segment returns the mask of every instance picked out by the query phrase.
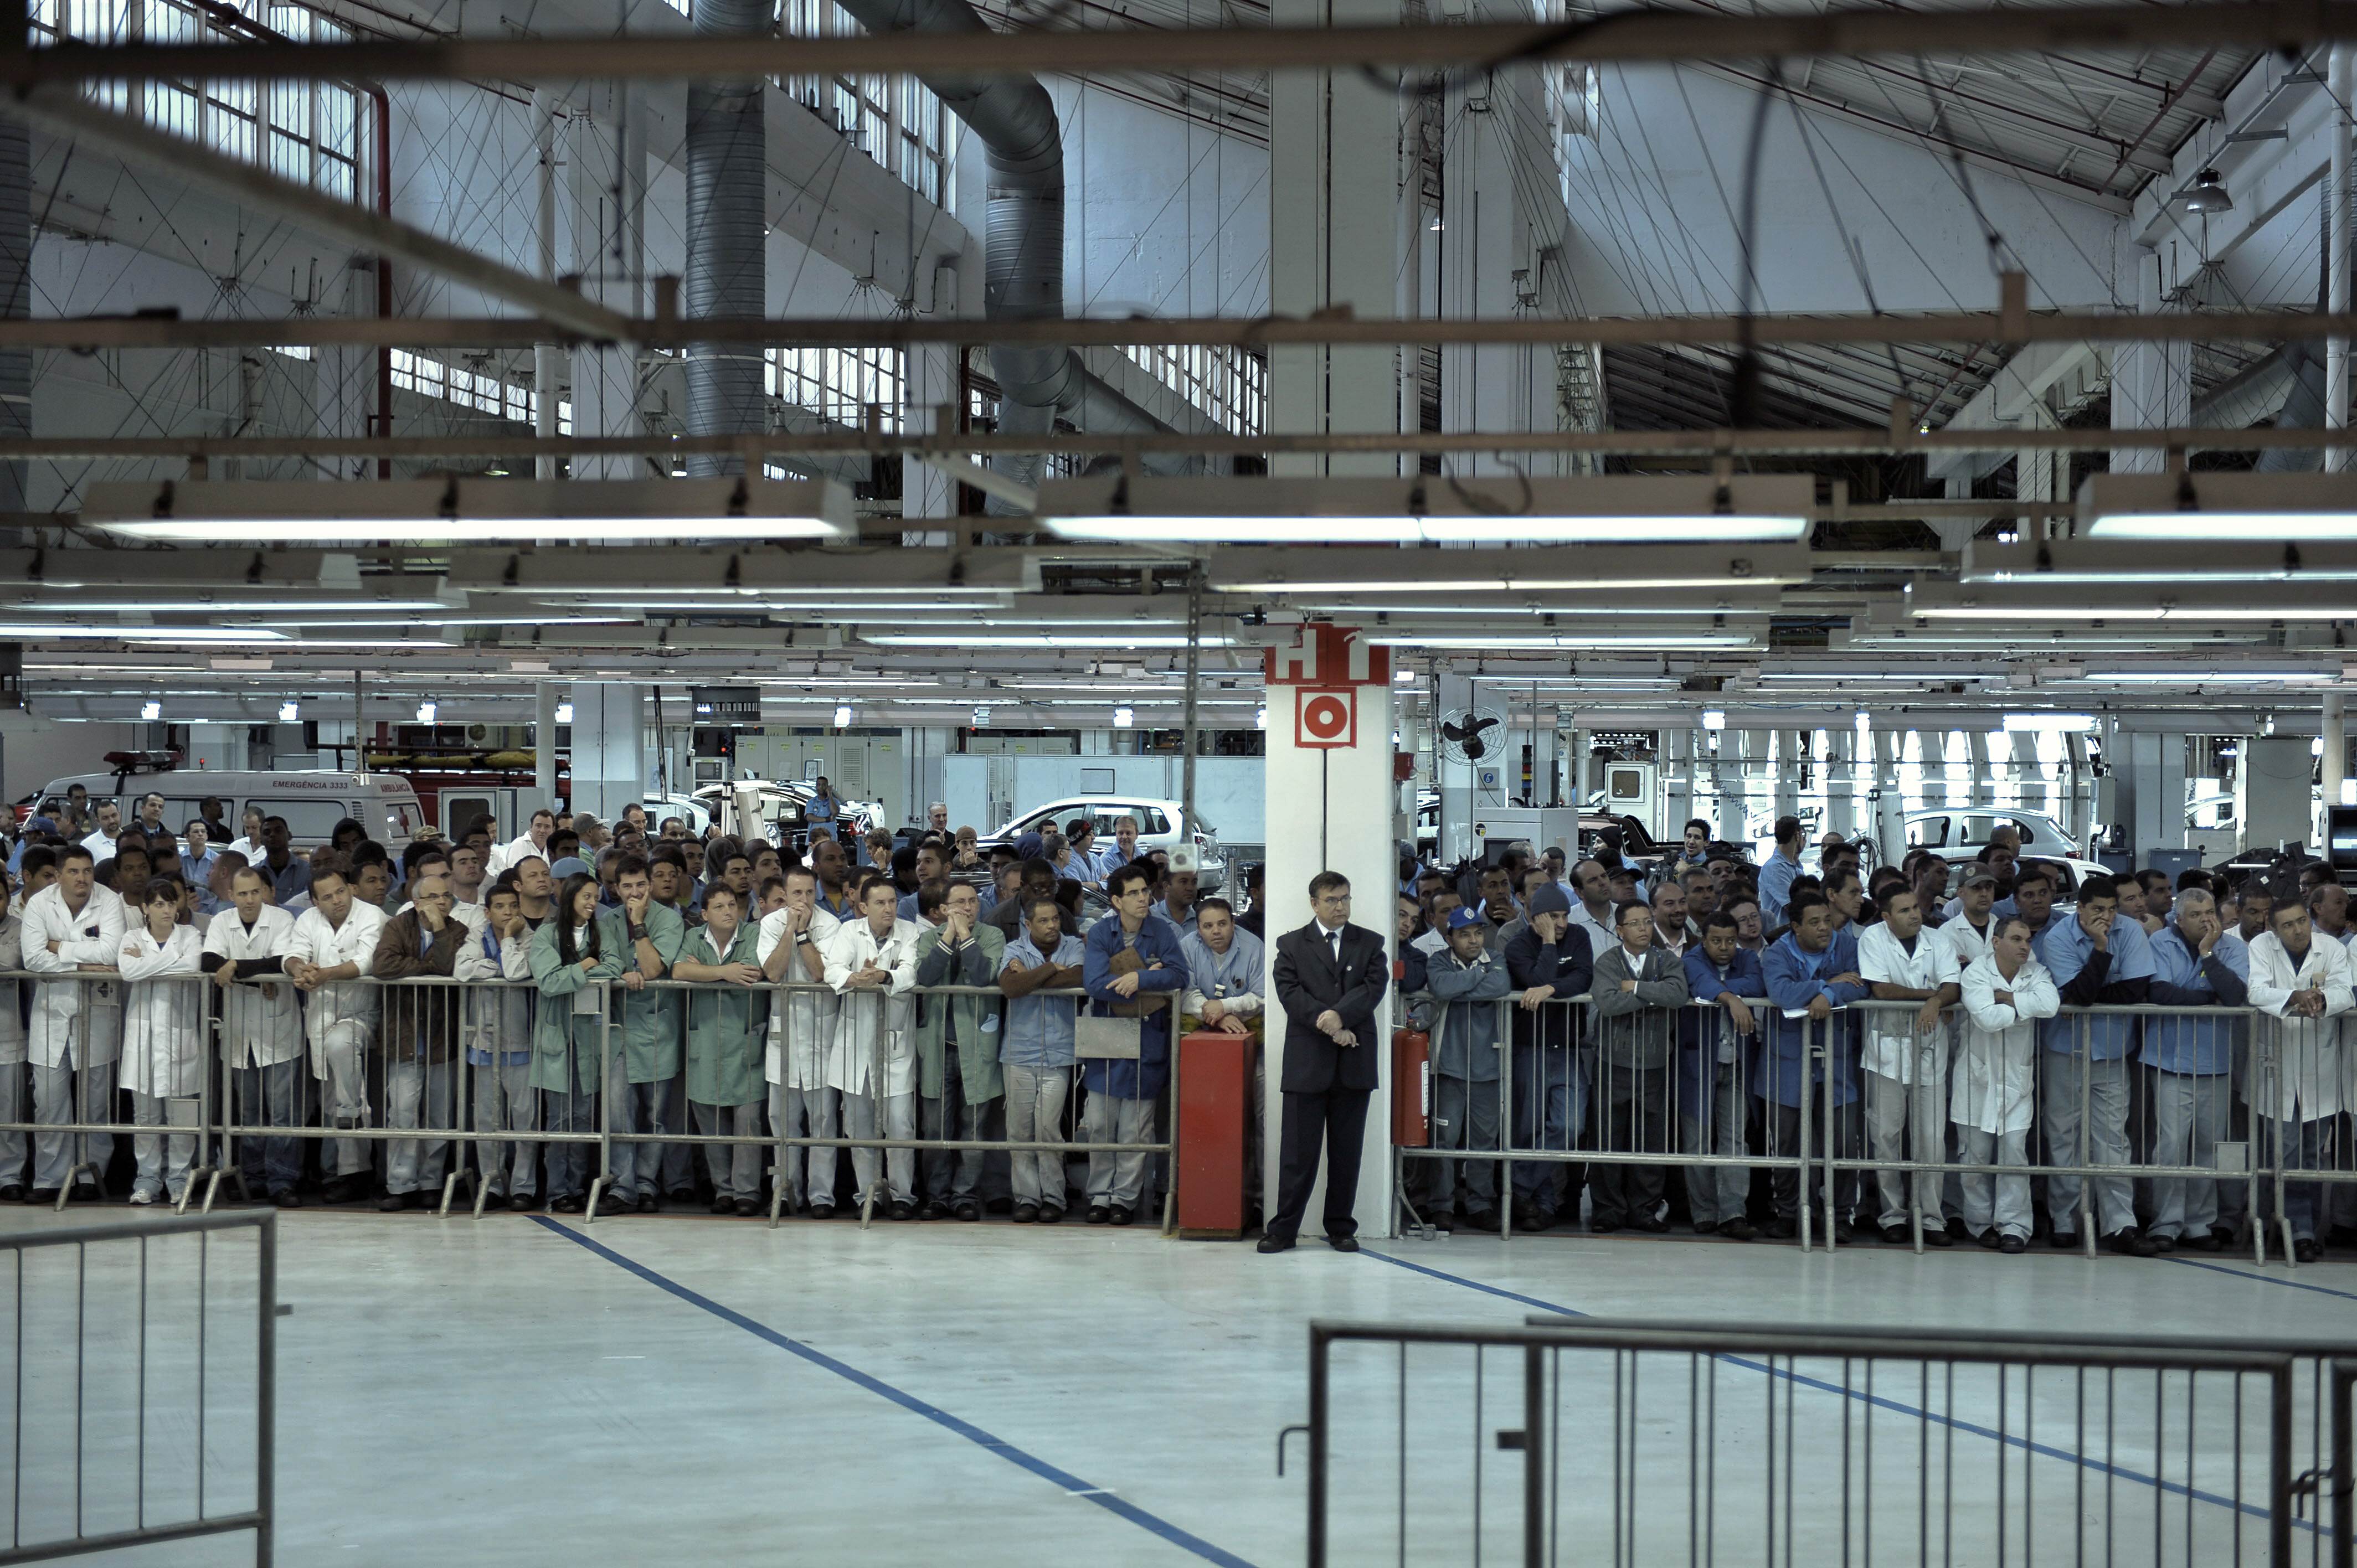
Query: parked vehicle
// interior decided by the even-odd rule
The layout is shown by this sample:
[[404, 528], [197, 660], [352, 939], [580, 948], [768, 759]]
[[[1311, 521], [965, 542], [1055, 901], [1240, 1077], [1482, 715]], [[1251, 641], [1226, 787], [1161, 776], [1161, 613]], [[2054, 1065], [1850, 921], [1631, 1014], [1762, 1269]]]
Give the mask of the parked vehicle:
[[643, 802], [651, 830], [659, 835], [663, 820], [669, 817], [679, 817], [684, 820], [690, 836], [701, 839], [705, 836], [712, 822], [712, 811], [705, 801], [684, 795], [649, 796]]
[[1011, 843], [1024, 834], [1058, 829], [1077, 816], [1092, 820], [1102, 843], [1113, 843], [1118, 820], [1125, 816], [1138, 824], [1138, 850], [1170, 850], [1191, 842], [1198, 856], [1198, 889], [1208, 894], [1224, 886], [1227, 867], [1211, 825], [1199, 816], [1191, 825], [1186, 822], [1183, 804], [1172, 800], [1112, 795], [1093, 795], [1059, 800], [1018, 814], [996, 832], [979, 839], [984, 851], [998, 843]]
[[1922, 846], [1935, 849], [1951, 861], [1975, 858], [1988, 843], [1996, 826], [2008, 823], [2019, 832], [2023, 857], [2084, 859], [2085, 846], [2076, 842], [2061, 823], [2049, 814], [2008, 807], [1975, 806], [1920, 811], [1905, 816], [1904, 843], [1909, 847]]
[[139, 800], [152, 790], [165, 796], [164, 822], [176, 835], [199, 813], [199, 803], [210, 796], [221, 801], [221, 820], [235, 832], [248, 806], [285, 820], [294, 843], [306, 848], [327, 844], [338, 822], [349, 816], [361, 823], [370, 835], [398, 853], [429, 820], [411, 782], [397, 774], [355, 774], [320, 770], [259, 771], [175, 769], [140, 773], [88, 773], [52, 779], [31, 799], [35, 808], [64, 799], [70, 785], [82, 784], [93, 805], [111, 799], [119, 804], [124, 822], [135, 821]]

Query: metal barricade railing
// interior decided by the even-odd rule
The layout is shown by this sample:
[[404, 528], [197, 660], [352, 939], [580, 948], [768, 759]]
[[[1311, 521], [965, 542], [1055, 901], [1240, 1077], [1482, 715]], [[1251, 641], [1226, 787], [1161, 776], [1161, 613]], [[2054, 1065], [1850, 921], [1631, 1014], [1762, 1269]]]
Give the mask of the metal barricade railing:
[[1547, 1318], [1508, 1328], [1312, 1323], [1308, 1431], [1308, 1563], [1515, 1560], [1783, 1565], [1852, 1561], [1922, 1564], [2053, 1560], [2178, 1565], [2350, 1562], [2352, 1534], [2351, 1405], [2357, 1345], [1891, 1328], [1861, 1330]]
[[[1174, 1006], [1168, 1086], [1157, 1101], [1168, 1098], [1171, 1117], [1154, 1116], [1167, 1130], [1160, 1138], [1030, 1138], [902, 1135], [890, 1130], [894, 1117], [914, 1126], [918, 1107], [866, 1106], [877, 1132], [785, 1133], [784, 1096], [772, 1097], [767, 1132], [685, 1133], [608, 1128], [608, 1145], [657, 1144], [698, 1148], [760, 1146], [774, 1154], [769, 1219], [778, 1225], [796, 1184], [791, 1176], [795, 1151], [844, 1150], [873, 1153], [886, 1167], [861, 1177], [861, 1224], [873, 1223], [879, 1187], [904, 1195], [913, 1204], [922, 1204], [925, 1175], [916, 1164], [917, 1156], [978, 1154], [1101, 1158], [1137, 1156], [1163, 1159], [1163, 1226], [1169, 1229], [1176, 1199], [1175, 1114], [1179, 1068]], [[757, 993], [768, 994], [771, 1010], [785, 1007], [786, 1036], [776, 1048], [789, 1059], [797, 1047], [792, 997], [808, 996], [856, 1005], [864, 999], [814, 982], [768, 982], [746, 987], [722, 982], [648, 981], [645, 990], [684, 993], [683, 1029], [695, 998]], [[862, 1072], [848, 1074], [873, 1086], [890, 1081], [896, 1067], [916, 1071], [913, 1016], [907, 1056], [895, 1057], [882, 1030], [869, 1034], [869, 1057]], [[1086, 1057], [1059, 1069], [1067, 1077], [1057, 1124], [1082, 1127]], [[997, 987], [949, 984], [916, 987], [907, 995], [948, 1003], [958, 997], [980, 997], [995, 1004], [1006, 1000]], [[850, 1108], [845, 1102], [855, 1091], [827, 1088], [834, 1108], [815, 1116], [806, 1110], [791, 1118], [810, 1124], [839, 1125]], [[1034, 990], [1023, 1001], [1065, 1002], [1084, 1009], [1088, 999], [1085, 990]], [[1156, 1184], [1150, 1164], [1143, 1178], [1146, 1192]], [[1059, 1213], [1067, 1207], [1060, 1188], [1052, 1206]], [[891, 1155], [909, 1155], [909, 1164], [895, 1166]], [[888, 998], [871, 993], [876, 1006], [888, 1005]], [[944, 1059], [943, 1074], [955, 1070], [955, 1062]], [[600, 1185], [613, 1175], [610, 1162]]]
[[[1991, 1128], [1987, 1158], [1970, 1158], [1954, 1087], [1965, 1009], [1951, 1004], [1918, 1052], [1894, 1059], [1870, 1047], [1923, 1007], [1916, 1001], [1856, 1001], [1816, 1021], [1749, 997], [1753, 1029], [1736, 1038], [1726, 1005], [1700, 1001], [1606, 1020], [1622, 1037], [1598, 1039], [1590, 995], [1525, 1004], [1513, 994], [1501, 1001], [1415, 1004], [1432, 1042], [1436, 1120], [1430, 1144], [1394, 1150], [1410, 1224], [1455, 1198], [1410, 1175], [1421, 1166], [1450, 1182], [1459, 1168], [1486, 1164], [1500, 1174], [1487, 1185], [1466, 1179], [1468, 1211], [1494, 1193], [1501, 1233], [1551, 1209], [1549, 1169], [1572, 1176], [1566, 1203], [1577, 1217], [1578, 1169], [1610, 1174], [1597, 1201], [1609, 1225], [1637, 1223], [1617, 1173], [1632, 1165], [1687, 1177], [1690, 1208], [1718, 1224], [1741, 1214], [1751, 1170], [1774, 1172], [1772, 1226], [1788, 1222], [1803, 1246], [1835, 1243], [1855, 1206], [1867, 1226], [1902, 1225], [1915, 1248], [1966, 1214], [1964, 1182], [1986, 1203], [1988, 1232], [2029, 1235], [2033, 1191], [2044, 1198], [2050, 1230], [2089, 1252], [2127, 1223], [2206, 1244], [2187, 1227], [2211, 1224], [2239, 1232], [2247, 1191], [2252, 1256], [2295, 1259], [2295, 1230], [2323, 1238], [2332, 1223], [2331, 1192], [2357, 1184], [2357, 1162], [2333, 1135], [2351, 1107], [2318, 1118], [2288, 1114], [2326, 1096], [2319, 1054], [2283, 1047], [2292, 1026], [2253, 1009], [2145, 1004], [2067, 1007], [2038, 1035], [2012, 1093], [2026, 1122], [2008, 1135]], [[1452, 1017], [1471, 1008], [1488, 1015], [1473, 1050], [1495, 1061], [1496, 1139], [1482, 1143], [1439, 1112], [1470, 1098], [1441, 1068]], [[2233, 1036], [2231, 1060], [2209, 1048], [2224, 1032]], [[1657, 1203], [1650, 1172], [1633, 1201]], [[2198, 1057], [2179, 1051], [2180, 1035], [2203, 1043]], [[1903, 1081], [1875, 1069], [1905, 1064]]]
[[0, 1234], [0, 1251], [14, 1255], [14, 1278], [0, 1288], [14, 1369], [8, 1407], [10, 1470], [7, 1537], [0, 1563], [35, 1563], [253, 1530], [257, 1568], [272, 1562], [274, 1503], [275, 1214], [263, 1211]]

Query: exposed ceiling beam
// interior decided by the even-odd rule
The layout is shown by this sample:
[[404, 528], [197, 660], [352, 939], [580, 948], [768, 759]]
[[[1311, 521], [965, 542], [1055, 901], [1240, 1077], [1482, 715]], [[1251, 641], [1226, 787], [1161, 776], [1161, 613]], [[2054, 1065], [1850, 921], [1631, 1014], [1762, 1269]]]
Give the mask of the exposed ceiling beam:
[[[188, 320], [167, 316], [51, 317], [0, 321], [0, 346], [77, 349], [391, 345], [415, 348], [525, 349], [554, 339], [627, 340], [659, 349], [706, 342], [741, 342], [774, 347], [912, 347], [924, 345], [1068, 344], [1073, 347], [1361, 345], [1549, 345], [1577, 341], [1602, 345], [1956, 344], [2068, 342], [2272, 341], [2357, 335], [2357, 315], [2304, 309], [2134, 313], [1970, 311], [1932, 313], [1705, 315], [1443, 318], [1235, 317], [1007, 320], [952, 317], [624, 317], [414, 230], [393, 223], [400, 242], [424, 244], [413, 256], [420, 265], [497, 269], [469, 279], [494, 292], [537, 289], [568, 305], [567, 317], [302, 317]], [[224, 159], [221, 164], [331, 209], [342, 234], [371, 246], [383, 237], [374, 216]], [[184, 143], [98, 110], [100, 115], [156, 138], [145, 156], [187, 160]]]
[[1623, 62], [1830, 57], [2034, 53], [2077, 48], [2285, 48], [2357, 37], [2357, 6], [2345, 0], [2214, 0], [2204, 5], [2028, 7], [1919, 12], [1865, 6], [1814, 13], [1706, 17], [1673, 9], [1638, 9], [1564, 24], [1049, 31], [736, 38], [649, 37], [474, 38], [322, 45], [62, 45], [0, 57], [0, 86], [107, 80], [736, 80], [749, 75], [931, 73], [977, 75], [1216, 70], [1476, 69], [1529, 60]]
[[619, 340], [626, 337], [630, 319], [557, 285], [531, 276], [468, 249], [350, 201], [342, 200], [101, 106], [68, 86], [49, 85], [0, 96], [0, 110], [64, 140], [85, 144], [134, 165], [167, 173], [231, 200], [285, 216], [311, 230], [463, 283], [536, 314], [570, 335], [591, 340]]

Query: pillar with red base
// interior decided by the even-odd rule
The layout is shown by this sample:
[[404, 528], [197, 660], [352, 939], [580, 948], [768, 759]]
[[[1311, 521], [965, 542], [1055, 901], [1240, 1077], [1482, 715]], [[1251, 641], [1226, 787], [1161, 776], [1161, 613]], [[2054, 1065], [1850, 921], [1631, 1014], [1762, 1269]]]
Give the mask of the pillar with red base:
[[[1394, 717], [1389, 650], [1367, 645], [1360, 630], [1308, 622], [1265, 651], [1267, 715], [1265, 737], [1266, 944], [1273, 974], [1276, 939], [1310, 920], [1308, 884], [1322, 869], [1340, 871], [1352, 884], [1353, 922], [1379, 933], [1391, 958], [1398, 865], [1394, 832]], [[1389, 997], [1361, 1047], [1374, 1054], [1382, 1078], [1368, 1112], [1355, 1215], [1362, 1237], [1390, 1236], [1397, 1230], [1390, 1144], [1391, 1130]], [[1271, 977], [1265, 1045], [1268, 1111], [1263, 1128], [1264, 1208], [1273, 1212], [1277, 1190], [1285, 1028]], [[1316, 1233], [1325, 1199], [1323, 1169], [1302, 1221], [1305, 1234]]]

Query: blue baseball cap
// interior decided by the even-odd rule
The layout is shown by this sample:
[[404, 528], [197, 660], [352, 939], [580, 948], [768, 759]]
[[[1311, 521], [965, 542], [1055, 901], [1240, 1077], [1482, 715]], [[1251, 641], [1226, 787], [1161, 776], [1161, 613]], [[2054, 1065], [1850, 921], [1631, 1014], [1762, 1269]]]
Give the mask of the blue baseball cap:
[[1450, 912], [1447, 918], [1447, 930], [1450, 933], [1478, 925], [1486, 926], [1487, 922], [1483, 916], [1471, 908], [1460, 907]]

